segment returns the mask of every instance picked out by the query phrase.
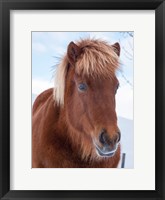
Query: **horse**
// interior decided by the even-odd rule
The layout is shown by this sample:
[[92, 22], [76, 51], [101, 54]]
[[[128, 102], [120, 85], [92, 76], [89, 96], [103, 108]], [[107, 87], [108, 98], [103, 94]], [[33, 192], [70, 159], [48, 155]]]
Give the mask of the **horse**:
[[115, 109], [116, 106], [115, 95], [119, 86], [119, 82], [116, 76], [116, 71], [119, 67], [120, 63], [119, 59], [120, 55], [120, 44], [117, 42], [113, 44], [109, 44], [106, 40], [86, 38], [73, 42], [73, 41], [69, 43], [66, 50], [66, 54], [62, 57], [55, 74], [55, 83], [53, 88], [48, 89], [40, 94], [36, 99], [33, 105], [32, 116], [32, 168], [117, 168], [120, 160], [120, 154], [121, 150], [120, 143], [121, 134], [117, 124], [117, 115]]

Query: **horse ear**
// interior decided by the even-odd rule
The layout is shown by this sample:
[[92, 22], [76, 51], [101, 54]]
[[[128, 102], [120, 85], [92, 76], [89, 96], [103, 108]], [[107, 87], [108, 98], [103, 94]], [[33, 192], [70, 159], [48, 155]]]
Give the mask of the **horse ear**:
[[116, 43], [112, 45], [113, 48], [115, 52], [119, 57], [120, 55], [120, 45], [117, 41]]
[[77, 46], [74, 42], [70, 42], [69, 46], [68, 44], [67, 54], [69, 61], [73, 66], [77, 60], [77, 58], [81, 53], [81, 48]]

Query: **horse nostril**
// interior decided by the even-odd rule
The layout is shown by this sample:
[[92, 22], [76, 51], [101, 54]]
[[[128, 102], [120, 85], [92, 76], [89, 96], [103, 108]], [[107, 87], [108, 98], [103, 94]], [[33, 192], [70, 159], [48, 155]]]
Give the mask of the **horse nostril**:
[[100, 143], [104, 144], [102, 145], [106, 144], [106, 140], [105, 136], [106, 132], [103, 128], [99, 136], [99, 138]]
[[119, 130], [116, 134], [116, 137], [110, 138], [108, 134], [105, 129], [102, 129], [101, 133], [100, 131], [99, 139], [100, 143], [105, 146], [108, 145], [113, 145], [120, 142], [121, 136], [121, 134]]
[[116, 142], [119, 143], [121, 139], [121, 132], [119, 131], [116, 133], [118, 134]]

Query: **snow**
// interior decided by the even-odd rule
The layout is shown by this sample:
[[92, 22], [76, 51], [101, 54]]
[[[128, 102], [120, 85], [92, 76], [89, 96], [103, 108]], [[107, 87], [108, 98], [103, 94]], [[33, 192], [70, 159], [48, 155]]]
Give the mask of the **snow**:
[[[125, 164], [124, 168], [134, 168], [134, 137], [133, 124], [133, 120], [127, 119], [122, 117], [118, 117], [118, 126], [121, 132], [121, 156], [124, 152], [126, 154], [125, 159]], [[121, 162], [120, 160], [119, 167], [120, 168], [121, 166]]]

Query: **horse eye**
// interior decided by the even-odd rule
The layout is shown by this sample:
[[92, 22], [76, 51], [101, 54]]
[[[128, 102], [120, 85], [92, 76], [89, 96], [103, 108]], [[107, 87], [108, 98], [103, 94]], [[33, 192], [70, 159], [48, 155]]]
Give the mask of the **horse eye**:
[[78, 90], [82, 92], [82, 91], [86, 91], [87, 87], [87, 85], [83, 83], [80, 83], [78, 86]]

